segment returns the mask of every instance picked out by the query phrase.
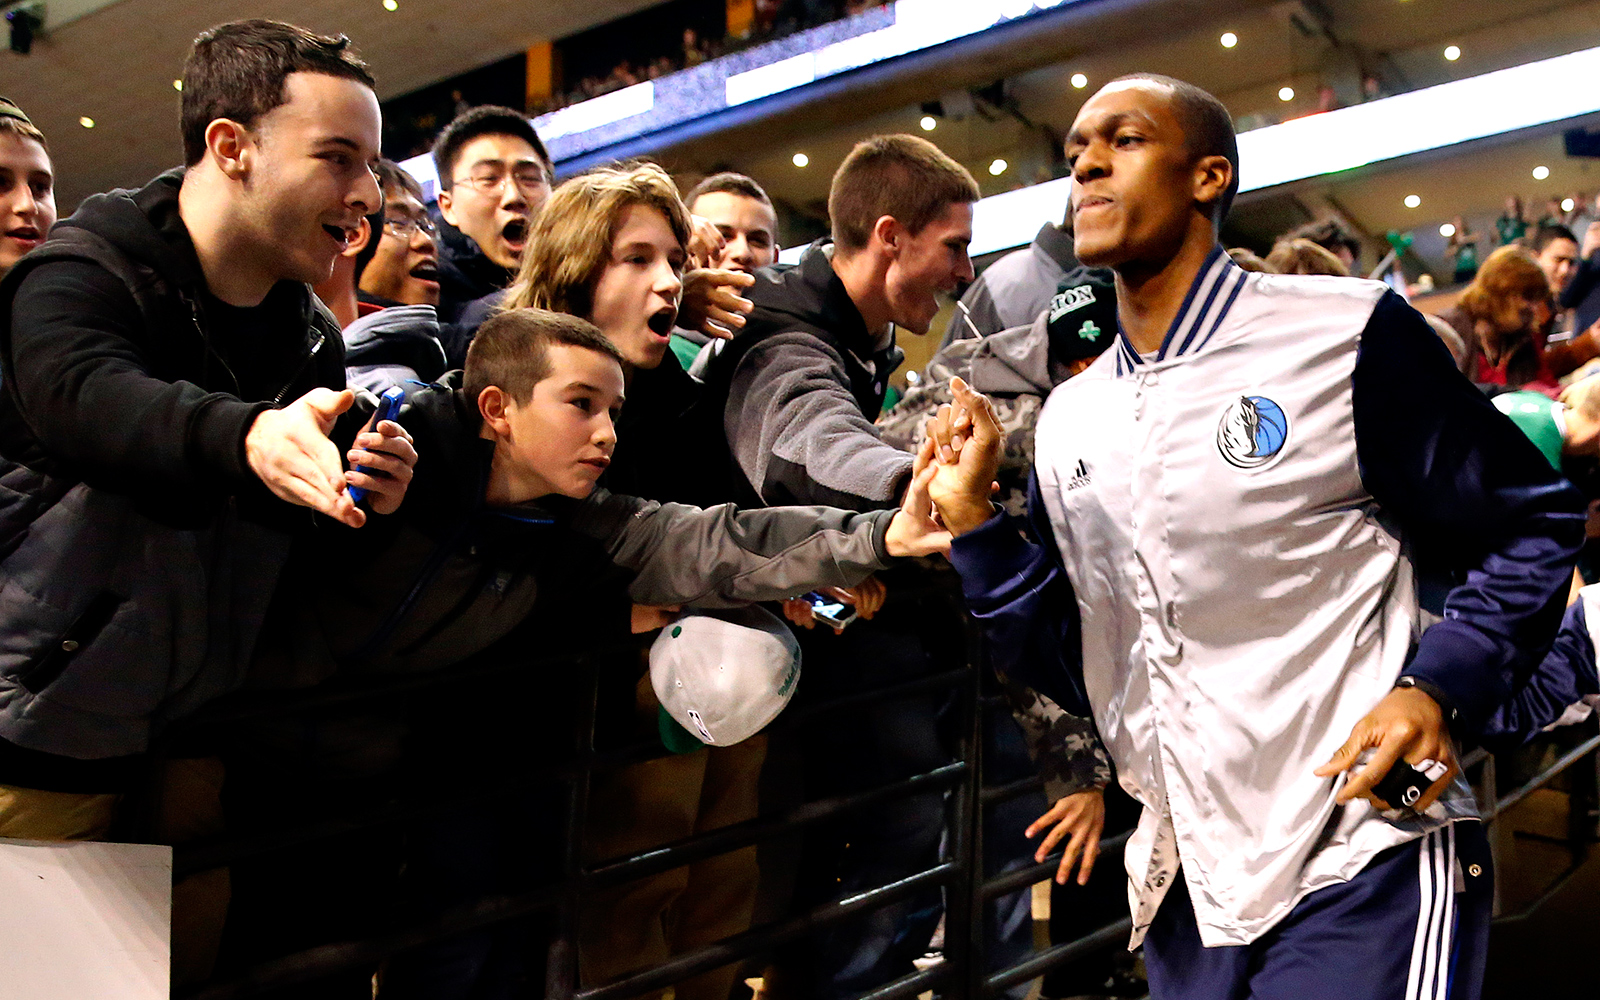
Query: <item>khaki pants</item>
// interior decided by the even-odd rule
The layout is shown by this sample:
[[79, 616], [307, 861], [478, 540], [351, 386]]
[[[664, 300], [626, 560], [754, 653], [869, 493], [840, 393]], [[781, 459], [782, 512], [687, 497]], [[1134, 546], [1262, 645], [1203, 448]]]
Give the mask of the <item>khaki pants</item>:
[[0, 837], [44, 841], [103, 840], [110, 830], [119, 796], [112, 794], [87, 794], [44, 791], [0, 784]]
[[[0, 785], [0, 837], [48, 841], [105, 840], [110, 833], [120, 795], [64, 793]], [[216, 959], [230, 895], [229, 872], [224, 868], [197, 873], [174, 884], [172, 904], [172, 985], [178, 988], [208, 979]], [[179, 759], [166, 763], [153, 827], [146, 838], [158, 843], [180, 844], [220, 833], [223, 827], [220, 800], [222, 765], [217, 759]]]
[[[585, 984], [599, 984], [750, 928], [759, 874], [755, 847], [751, 846], [591, 895], [580, 915], [580, 966]], [[736, 746], [704, 749], [640, 764], [594, 778], [584, 851], [590, 860], [601, 860], [634, 853], [757, 816], [758, 784], [766, 749], [765, 737], [759, 735]], [[677, 1000], [727, 1000], [739, 967], [730, 964], [680, 983], [672, 990]]]

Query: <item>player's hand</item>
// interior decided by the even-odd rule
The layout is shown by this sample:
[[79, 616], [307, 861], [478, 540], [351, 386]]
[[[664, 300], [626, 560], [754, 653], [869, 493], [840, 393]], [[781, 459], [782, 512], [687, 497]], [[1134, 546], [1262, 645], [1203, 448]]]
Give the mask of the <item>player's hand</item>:
[[263, 411], [255, 419], [245, 437], [245, 456], [250, 469], [275, 495], [289, 502], [314, 509], [354, 528], [365, 523], [366, 515], [350, 499], [345, 491], [345, 471], [337, 448], [328, 437], [338, 416], [348, 410], [355, 400], [351, 390], [337, 392], [327, 388], [317, 388], [281, 408]]
[[1400, 759], [1414, 765], [1426, 759], [1446, 765], [1446, 772], [1431, 785], [1411, 808], [1418, 812], [1425, 812], [1453, 780], [1460, 769], [1441, 706], [1419, 688], [1395, 688], [1366, 716], [1355, 725], [1349, 738], [1327, 763], [1314, 772], [1319, 777], [1331, 777], [1352, 768], [1365, 750], [1373, 747], [1372, 757], [1350, 777], [1335, 799], [1340, 805], [1362, 797], [1384, 811], [1402, 804], [1385, 802], [1371, 794], [1371, 790]]
[[631, 608], [630, 630], [632, 634], [642, 634], [660, 629], [671, 623], [681, 610], [681, 606], [655, 606], [635, 604]]
[[938, 520], [927, 488], [940, 467], [935, 463], [923, 463], [922, 470], [914, 474], [901, 506], [891, 521], [885, 537], [885, 543], [888, 554], [894, 557], [917, 557], [937, 554], [948, 555], [952, 538], [951, 534]]
[[935, 474], [927, 487], [942, 521], [956, 536], [974, 530], [993, 516], [994, 508], [990, 500], [998, 470], [1003, 436], [991, 401], [957, 377], [950, 382], [954, 403], [943, 406], [929, 422], [924, 447], [932, 446]]
[[1025, 835], [1029, 840], [1048, 829], [1034, 856], [1036, 862], [1044, 862], [1062, 840], [1069, 838], [1055, 877], [1057, 884], [1067, 885], [1073, 866], [1080, 861], [1077, 883], [1086, 886], [1098, 855], [1105, 818], [1103, 790], [1095, 789], [1061, 797], [1053, 807], [1026, 829]]
[[745, 316], [753, 310], [753, 303], [739, 293], [754, 284], [755, 276], [739, 271], [709, 268], [698, 268], [685, 273], [677, 323], [687, 329], [694, 329], [716, 338], [729, 339], [746, 324]]
[[[399, 509], [411, 481], [418, 456], [411, 436], [398, 422], [386, 420], [357, 435], [347, 456], [351, 467], [345, 474], [346, 484], [367, 490], [366, 500], [373, 513], [388, 515]], [[368, 471], [358, 471], [358, 466]]]
[[691, 214], [691, 231], [686, 250], [691, 260], [691, 267], [709, 268], [715, 266], [726, 245], [726, 240], [714, 223], [703, 217]]

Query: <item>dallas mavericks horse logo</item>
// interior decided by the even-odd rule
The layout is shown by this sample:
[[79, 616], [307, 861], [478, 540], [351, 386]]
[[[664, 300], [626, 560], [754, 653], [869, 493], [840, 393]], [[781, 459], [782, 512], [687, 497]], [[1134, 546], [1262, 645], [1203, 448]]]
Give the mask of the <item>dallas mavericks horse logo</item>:
[[1224, 459], [1233, 466], [1246, 469], [1259, 467], [1267, 463], [1281, 451], [1287, 440], [1288, 422], [1283, 410], [1274, 402], [1262, 396], [1241, 396], [1224, 411], [1217, 433], [1217, 445]]

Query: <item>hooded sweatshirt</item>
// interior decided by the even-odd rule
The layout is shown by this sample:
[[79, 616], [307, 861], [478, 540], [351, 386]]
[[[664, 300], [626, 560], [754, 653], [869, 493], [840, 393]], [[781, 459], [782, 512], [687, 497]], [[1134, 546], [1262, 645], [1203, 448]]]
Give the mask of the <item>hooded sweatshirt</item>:
[[761, 268], [746, 295], [756, 306], [740, 334], [710, 362], [706, 376], [707, 410], [720, 426], [706, 432], [725, 441], [730, 454], [734, 494], [742, 503], [785, 504], [826, 504], [860, 511], [895, 506], [909, 479], [913, 456], [882, 441], [873, 425], [882, 408], [889, 377], [903, 359], [891, 329], [871, 332], [832, 266], [832, 246], [820, 240], [808, 248], [797, 266]]
[[349, 384], [380, 394], [392, 386], [405, 386], [409, 383], [430, 383], [444, 374], [448, 367], [435, 308], [425, 304], [390, 306], [363, 316], [342, 331]]

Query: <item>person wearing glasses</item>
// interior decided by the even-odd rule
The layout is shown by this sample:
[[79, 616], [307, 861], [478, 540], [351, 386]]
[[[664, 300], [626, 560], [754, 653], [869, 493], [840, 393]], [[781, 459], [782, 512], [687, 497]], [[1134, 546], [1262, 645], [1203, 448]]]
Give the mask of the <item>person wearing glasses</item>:
[[455, 323], [466, 304], [504, 288], [520, 263], [531, 221], [548, 197], [553, 170], [549, 155], [527, 117], [509, 108], [489, 105], [471, 109], [456, 117], [438, 136], [432, 149], [440, 185], [438, 193], [440, 320]]
[[384, 194], [384, 207], [365, 219], [372, 235], [355, 258], [354, 277], [360, 317], [343, 328], [349, 385], [380, 394], [395, 384], [408, 389], [437, 380], [448, 369], [447, 346], [458, 339], [454, 325], [440, 323], [436, 310], [441, 295], [437, 239], [438, 228], [422, 201], [423, 190], [416, 180], [393, 162], [383, 158], [373, 168]]
[[423, 193], [419, 183], [395, 163], [385, 159], [375, 169], [386, 199], [381, 214], [370, 218], [375, 237], [357, 258], [358, 296], [363, 314], [398, 305], [426, 305], [436, 307], [440, 299], [439, 255], [436, 241], [438, 228], [423, 202]]

